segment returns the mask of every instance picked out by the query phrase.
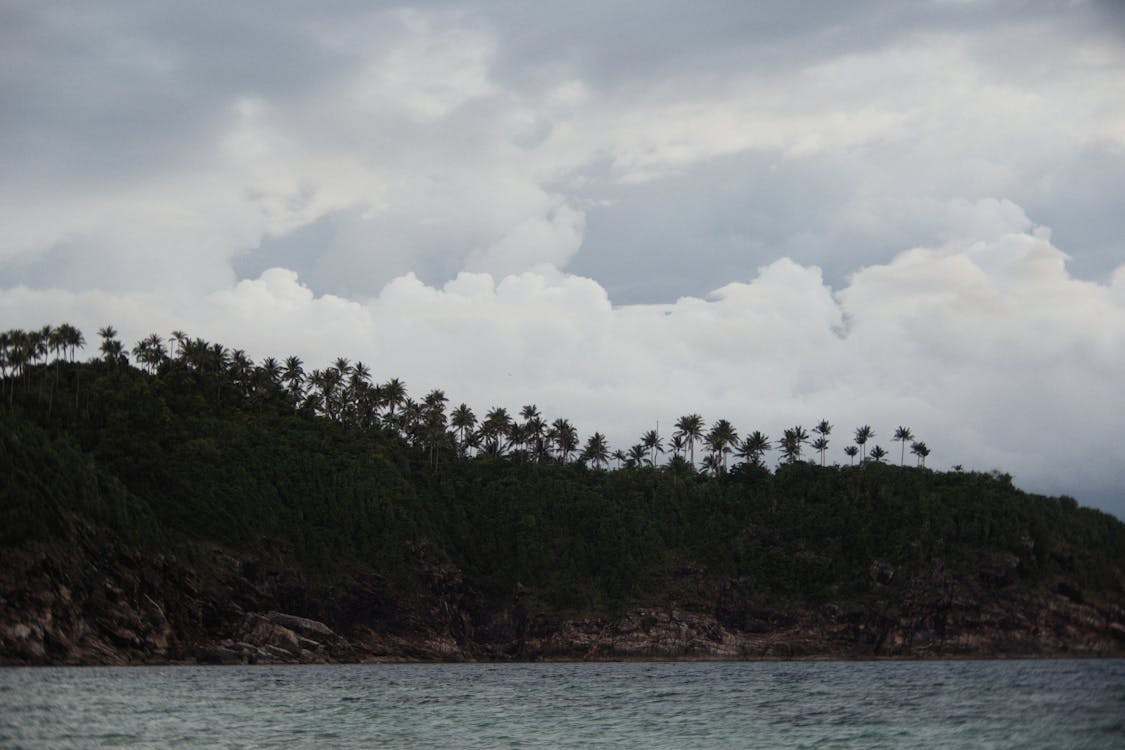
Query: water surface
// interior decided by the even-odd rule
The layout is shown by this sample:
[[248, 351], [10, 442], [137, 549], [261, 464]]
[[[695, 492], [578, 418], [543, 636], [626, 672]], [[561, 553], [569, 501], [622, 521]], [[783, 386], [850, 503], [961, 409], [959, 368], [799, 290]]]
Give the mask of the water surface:
[[0, 748], [168, 747], [267, 748], [569, 748], [598, 746], [620, 748], [1119, 748], [1125, 747], [1125, 661], [1121, 660], [1052, 661], [651, 663], [380, 665], [0, 669]]

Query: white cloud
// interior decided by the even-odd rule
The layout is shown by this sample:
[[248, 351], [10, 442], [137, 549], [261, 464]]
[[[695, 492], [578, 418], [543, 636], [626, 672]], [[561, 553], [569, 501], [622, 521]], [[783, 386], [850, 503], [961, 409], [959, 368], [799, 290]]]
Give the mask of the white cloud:
[[499, 403], [512, 409], [534, 401], [548, 414], [572, 417], [585, 434], [599, 429], [624, 448], [659, 420], [666, 436], [677, 416], [690, 411], [731, 419], [741, 429], [778, 433], [787, 426], [827, 417], [837, 425], [832, 454], [839, 461], [854, 425], [871, 423], [886, 447], [896, 424], [907, 424], [934, 449], [933, 464], [1010, 470], [1025, 487], [1107, 496], [1125, 489], [1120, 419], [1125, 403], [1117, 375], [1125, 370], [1125, 265], [1108, 285], [1076, 280], [1066, 272], [1064, 254], [1041, 237], [1020, 232], [995, 239], [911, 250], [854, 274], [846, 287], [834, 293], [816, 270], [782, 259], [761, 269], [754, 279], [725, 286], [705, 299], [687, 297], [670, 304], [614, 307], [597, 282], [547, 268], [498, 278], [466, 271], [441, 287], [427, 286], [411, 274], [396, 279], [365, 304], [310, 292], [291, 270], [274, 269], [189, 305], [159, 297], [14, 289], [0, 295], [0, 316], [20, 326], [71, 319], [89, 331], [111, 321], [128, 341], [173, 326], [262, 356], [298, 353], [315, 366], [341, 355], [371, 363], [378, 378], [402, 377], [417, 396], [436, 386], [481, 411]]
[[[1114, 35], [1090, 29], [1093, 6], [1039, 7], [1000, 17], [990, 7], [905, 12], [873, 21], [828, 12], [792, 28], [789, 8], [730, 9], [730, 29], [696, 24], [692, 13], [653, 13], [661, 27], [632, 45], [591, 25], [604, 11], [495, 9], [453, 6], [301, 16], [295, 9], [202, 12], [182, 27], [157, 8], [21, 14], [2, 49], [0, 220], [0, 313], [7, 326], [73, 319], [89, 332], [112, 322], [129, 338], [179, 328], [263, 355], [295, 353], [322, 364], [341, 354], [370, 361], [378, 374], [403, 376], [417, 392], [437, 386], [478, 406], [532, 401], [622, 442], [689, 409], [768, 431], [828, 416], [841, 426], [870, 421], [885, 435], [900, 421], [910, 422], [942, 462], [1011, 469], [1038, 486], [1064, 489], [1077, 470], [1090, 490], [1125, 496], [1120, 429], [1125, 266], [1118, 267], [1121, 214], [1111, 202], [1125, 145], [1125, 48]], [[1102, 284], [1073, 278], [1051, 232], [1079, 260], [1074, 227], [1094, 226]], [[605, 289], [636, 289], [634, 298], [676, 302], [613, 307]], [[245, 46], [218, 40], [235, 28]]]

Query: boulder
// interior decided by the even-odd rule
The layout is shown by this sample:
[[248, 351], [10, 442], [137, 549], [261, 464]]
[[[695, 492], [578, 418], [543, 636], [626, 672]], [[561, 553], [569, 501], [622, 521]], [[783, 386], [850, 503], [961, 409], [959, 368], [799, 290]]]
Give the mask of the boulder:
[[299, 636], [292, 630], [284, 626], [273, 623], [266, 617], [259, 614], [249, 613], [244, 618], [238, 629], [237, 640], [262, 648], [269, 647], [283, 651], [293, 656], [299, 656], [302, 649]]
[[273, 624], [291, 630], [315, 641], [322, 642], [339, 640], [339, 636], [329, 627], [320, 621], [288, 614], [276, 612], [269, 612], [264, 616]]

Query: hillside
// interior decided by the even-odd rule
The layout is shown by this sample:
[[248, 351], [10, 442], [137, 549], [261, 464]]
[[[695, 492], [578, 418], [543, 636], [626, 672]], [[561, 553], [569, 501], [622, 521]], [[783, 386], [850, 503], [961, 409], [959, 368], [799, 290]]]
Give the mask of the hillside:
[[175, 661], [340, 661], [384, 659], [692, 658], [1064, 655], [1125, 655], [1125, 523], [1071, 500], [1022, 493], [1006, 475], [936, 471], [872, 461], [841, 467], [794, 460], [770, 471], [754, 459], [702, 473], [678, 456], [664, 465], [596, 469], [604, 461], [578, 461], [480, 442], [475, 448], [444, 418], [425, 435], [391, 418], [344, 418], [348, 405], [296, 399], [281, 379], [251, 367], [241, 377], [182, 358], [159, 358], [143, 370], [111, 355], [97, 362], [32, 362], [5, 377], [0, 439], [0, 663], [145, 663]]

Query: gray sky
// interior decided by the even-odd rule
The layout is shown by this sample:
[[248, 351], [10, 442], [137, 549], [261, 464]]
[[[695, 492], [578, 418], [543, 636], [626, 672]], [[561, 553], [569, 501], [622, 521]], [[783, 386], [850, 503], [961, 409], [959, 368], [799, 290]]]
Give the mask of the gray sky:
[[933, 449], [932, 465], [1007, 470], [1027, 489], [1071, 494], [1125, 518], [1125, 211], [1125, 14], [1120, 3], [944, 0], [860, 3], [448, 2], [399, 5], [369, 3], [52, 3], [0, 1], [0, 326], [72, 321], [88, 332], [112, 322], [128, 341], [177, 328], [261, 355], [297, 353], [316, 365], [339, 355], [370, 362], [379, 378], [403, 377], [416, 395], [436, 386], [479, 410], [531, 402], [625, 448], [659, 421], [666, 436], [675, 417], [691, 411], [769, 433], [828, 417], [837, 427], [831, 453], [836, 461], [856, 424], [872, 424], [885, 448], [896, 425], [906, 424]]

